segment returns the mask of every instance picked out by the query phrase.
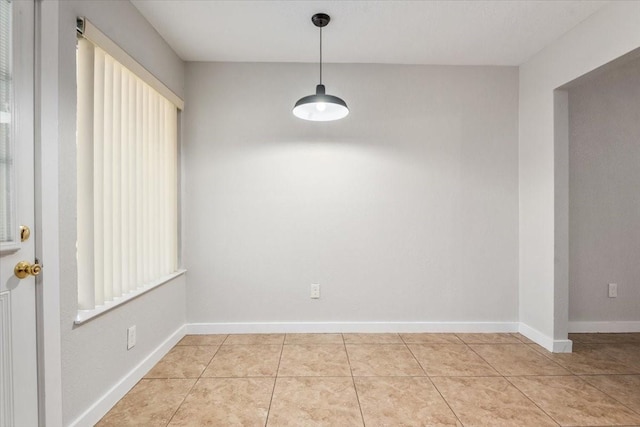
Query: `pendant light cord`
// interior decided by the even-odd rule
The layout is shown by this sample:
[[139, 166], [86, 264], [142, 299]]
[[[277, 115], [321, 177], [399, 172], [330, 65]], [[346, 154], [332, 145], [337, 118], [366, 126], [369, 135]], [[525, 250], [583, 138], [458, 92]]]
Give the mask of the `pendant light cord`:
[[322, 27], [320, 27], [320, 84], [322, 84]]

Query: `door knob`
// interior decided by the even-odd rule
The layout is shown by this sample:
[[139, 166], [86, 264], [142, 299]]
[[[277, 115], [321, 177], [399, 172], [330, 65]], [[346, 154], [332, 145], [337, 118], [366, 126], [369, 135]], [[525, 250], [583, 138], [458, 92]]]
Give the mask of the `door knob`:
[[31, 232], [29, 227], [24, 225], [21, 225], [20, 227], [20, 231], [21, 241], [23, 242], [28, 240], [30, 236]]
[[29, 275], [34, 276], [38, 276], [42, 269], [41, 265], [37, 263], [31, 264], [26, 261], [22, 261], [15, 265], [14, 272], [15, 276], [19, 278], [19, 279], [23, 279], [29, 276]]

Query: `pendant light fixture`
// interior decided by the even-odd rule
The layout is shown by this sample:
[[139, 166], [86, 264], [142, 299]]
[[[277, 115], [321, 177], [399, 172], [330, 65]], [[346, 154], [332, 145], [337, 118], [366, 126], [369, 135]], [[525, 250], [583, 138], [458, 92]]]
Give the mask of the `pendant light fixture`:
[[324, 13], [319, 13], [312, 16], [312, 21], [314, 25], [320, 29], [320, 60], [319, 64], [320, 74], [320, 81], [316, 88], [316, 93], [313, 95], [306, 96], [297, 101], [293, 109], [293, 114], [297, 117], [305, 120], [316, 121], [331, 121], [341, 119], [345, 117], [349, 114], [349, 110], [345, 102], [341, 98], [326, 94], [325, 87], [322, 83], [322, 28], [326, 26], [330, 21], [330, 16]]

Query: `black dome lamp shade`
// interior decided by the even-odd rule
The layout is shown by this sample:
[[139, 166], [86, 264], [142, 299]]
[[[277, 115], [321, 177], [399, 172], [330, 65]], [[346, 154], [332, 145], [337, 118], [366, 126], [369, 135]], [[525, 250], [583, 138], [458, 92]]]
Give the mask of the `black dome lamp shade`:
[[320, 29], [320, 82], [316, 87], [316, 93], [312, 95], [306, 96], [297, 101], [293, 109], [293, 114], [297, 117], [305, 120], [316, 121], [331, 121], [341, 119], [345, 117], [349, 114], [349, 110], [345, 102], [341, 98], [326, 94], [325, 87], [322, 83], [322, 28], [328, 24], [330, 20], [329, 14], [319, 13], [312, 16], [312, 20], [313, 24]]

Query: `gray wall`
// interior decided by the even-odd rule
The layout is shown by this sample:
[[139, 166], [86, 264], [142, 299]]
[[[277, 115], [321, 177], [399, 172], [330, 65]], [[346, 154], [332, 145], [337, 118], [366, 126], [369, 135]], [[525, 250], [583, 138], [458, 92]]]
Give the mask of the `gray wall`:
[[[640, 315], [640, 130], [640, 60], [636, 60], [598, 76], [579, 86], [569, 90], [569, 201], [569, 318], [570, 322], [619, 321], [640, 321]], [[607, 298], [607, 283], [618, 283], [618, 299]]]
[[[310, 64], [188, 63], [186, 77], [187, 108], [185, 114], [186, 233], [187, 267], [189, 271], [188, 321], [193, 323], [232, 322], [470, 321], [518, 321], [518, 204], [517, 133], [518, 71], [516, 67], [448, 67], [327, 64], [324, 75], [328, 93], [344, 97], [353, 112], [341, 122], [310, 123], [295, 118], [290, 111], [297, 98], [314, 92], [318, 67]], [[321, 300], [309, 299], [309, 284], [321, 283]]]
[[[568, 225], [566, 208], [568, 201], [559, 199], [568, 193], [568, 144], [558, 131], [558, 88], [635, 49], [640, 45], [640, 27], [637, 23], [640, 12], [640, 2], [613, 2], [595, 13], [538, 53], [519, 68], [519, 264], [520, 310], [521, 330], [549, 349], [560, 351], [570, 349], [570, 343], [567, 339], [568, 317], [568, 253], [567, 247]], [[563, 155], [555, 155], [562, 150]]]
[[[49, 35], [58, 38], [59, 55], [58, 60], [59, 79], [58, 83], [59, 145], [59, 217], [61, 333], [63, 424], [67, 425], [79, 416], [185, 323], [185, 294], [184, 277], [179, 278], [79, 327], [73, 325], [77, 307], [77, 297], [75, 247], [76, 236], [75, 153], [76, 89], [75, 56], [76, 37], [75, 24], [76, 16], [85, 16], [178, 94], [183, 95], [184, 64], [148, 23], [128, 1], [61, 1], [59, 5], [59, 34]], [[126, 328], [137, 324], [137, 345], [129, 352], [126, 348]]]

